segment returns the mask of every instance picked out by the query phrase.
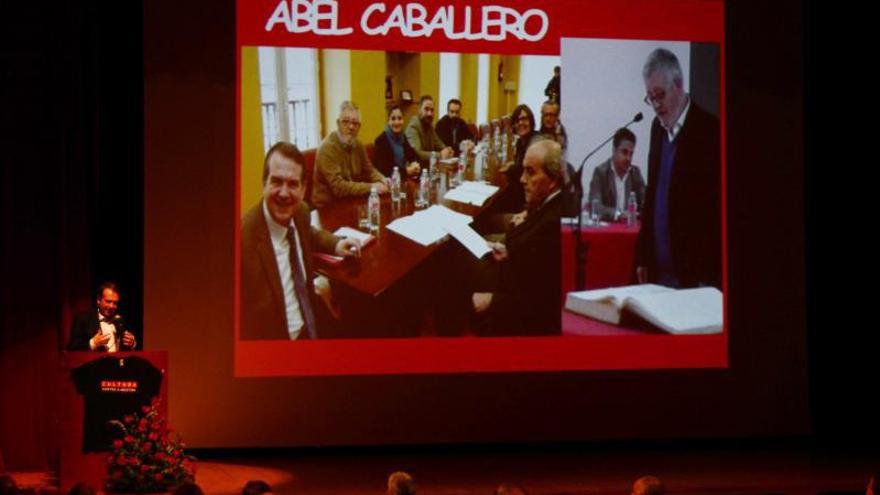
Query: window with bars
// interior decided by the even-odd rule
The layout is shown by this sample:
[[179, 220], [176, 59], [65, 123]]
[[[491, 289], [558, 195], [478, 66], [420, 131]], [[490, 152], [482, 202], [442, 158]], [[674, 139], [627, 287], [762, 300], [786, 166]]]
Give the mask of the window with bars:
[[317, 53], [316, 49], [294, 48], [260, 47], [258, 51], [259, 58], [264, 152], [268, 150], [275, 142], [282, 140], [290, 141], [303, 150], [315, 147], [319, 144], [320, 106], [318, 102], [318, 80]]

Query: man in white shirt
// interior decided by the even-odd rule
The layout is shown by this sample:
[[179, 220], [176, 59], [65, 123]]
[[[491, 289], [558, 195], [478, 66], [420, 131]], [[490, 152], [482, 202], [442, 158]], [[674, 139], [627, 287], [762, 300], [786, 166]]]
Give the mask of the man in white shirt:
[[341, 256], [360, 256], [360, 245], [357, 240], [337, 237], [325, 231], [311, 227], [309, 209], [303, 199], [305, 192], [303, 169], [305, 160], [301, 152], [292, 143], [278, 142], [269, 150], [264, 160], [262, 200], [243, 216], [241, 228], [241, 251], [240, 338], [245, 339], [314, 339], [322, 337], [321, 329], [327, 322], [322, 302], [316, 298], [311, 255], [313, 250]]
[[611, 158], [596, 167], [590, 183], [589, 200], [591, 204], [595, 200], [599, 200], [599, 212], [602, 219], [608, 221], [619, 221], [627, 210], [627, 202], [631, 193], [635, 194], [637, 206], [640, 210], [643, 203], [645, 190], [645, 183], [639, 167], [632, 164], [632, 158], [636, 142], [636, 136], [629, 129], [621, 128], [616, 131], [613, 138], [613, 153]]
[[96, 308], [91, 309], [77, 315], [72, 322], [68, 350], [73, 351], [87, 351], [112, 352], [132, 350], [136, 348], [137, 342], [135, 336], [125, 328], [125, 323], [117, 313], [118, 305], [120, 297], [117, 285], [111, 282], [106, 282], [98, 288], [96, 300]]

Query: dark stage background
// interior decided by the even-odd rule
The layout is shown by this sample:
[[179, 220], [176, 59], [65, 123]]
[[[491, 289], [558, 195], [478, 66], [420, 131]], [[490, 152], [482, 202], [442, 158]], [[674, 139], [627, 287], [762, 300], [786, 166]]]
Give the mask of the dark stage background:
[[[731, 351], [730, 370], [255, 379], [232, 380], [232, 229], [235, 102], [234, 5], [232, 1], [183, 4], [164, 0], [139, 3], [63, 2], [51, 9], [43, 4], [16, 5], [3, 18], [2, 81], [2, 294], [0, 341], [0, 448], [10, 469], [42, 469], [56, 460], [55, 369], [72, 313], [92, 303], [94, 285], [108, 277], [122, 283], [123, 311], [132, 327], [147, 329], [141, 340], [151, 349], [170, 349], [171, 420], [195, 447], [582, 441], [604, 438], [703, 438], [809, 435], [822, 442], [856, 443], [877, 438], [879, 429], [868, 405], [877, 377], [870, 354], [868, 298], [848, 290], [872, 258], [860, 232], [869, 228], [864, 212], [871, 199], [851, 178], [826, 173], [826, 167], [860, 157], [846, 139], [853, 135], [840, 114], [844, 101], [822, 97], [845, 65], [823, 28], [834, 9], [796, 2], [730, 2], [727, 7], [728, 209]], [[848, 207], [830, 196], [842, 188]]]

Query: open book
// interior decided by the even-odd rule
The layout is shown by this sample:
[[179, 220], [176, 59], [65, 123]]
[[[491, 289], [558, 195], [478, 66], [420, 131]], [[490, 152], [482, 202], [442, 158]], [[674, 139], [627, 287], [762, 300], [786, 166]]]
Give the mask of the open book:
[[619, 324], [624, 310], [631, 312], [660, 329], [673, 334], [704, 334], [721, 333], [723, 325], [723, 301], [722, 294], [717, 288], [705, 287], [689, 289], [676, 289], [650, 284], [637, 285], [567, 293], [565, 306], [566, 310], [613, 324]]

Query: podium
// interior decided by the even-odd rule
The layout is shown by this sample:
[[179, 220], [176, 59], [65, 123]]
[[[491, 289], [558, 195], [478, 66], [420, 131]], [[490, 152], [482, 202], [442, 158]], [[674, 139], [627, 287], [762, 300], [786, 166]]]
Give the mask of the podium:
[[64, 352], [61, 357], [61, 375], [59, 387], [59, 430], [60, 434], [59, 445], [59, 479], [61, 492], [66, 492], [77, 482], [86, 482], [92, 485], [99, 491], [104, 492], [104, 481], [107, 476], [107, 462], [109, 451], [87, 453], [83, 451], [85, 412], [85, 397], [79, 394], [71, 372], [79, 367], [110, 356], [115, 359], [140, 358], [148, 362], [162, 373], [158, 396], [161, 401], [159, 408], [161, 414], [167, 418], [167, 352], [161, 351], [137, 352], [139, 351], [111, 353], [85, 352]]

